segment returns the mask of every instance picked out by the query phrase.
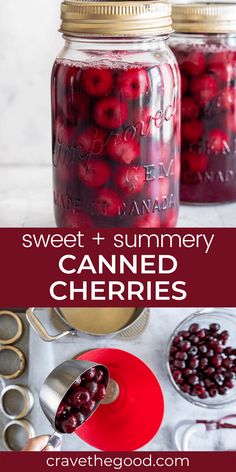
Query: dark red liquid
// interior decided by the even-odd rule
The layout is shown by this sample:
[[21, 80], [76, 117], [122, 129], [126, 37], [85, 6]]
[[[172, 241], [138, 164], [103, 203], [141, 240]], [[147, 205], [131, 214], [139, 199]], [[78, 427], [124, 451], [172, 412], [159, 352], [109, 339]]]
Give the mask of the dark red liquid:
[[182, 85], [182, 138], [181, 161], [181, 198], [182, 202], [203, 203], [231, 202], [236, 200], [236, 52], [215, 45], [193, 46], [175, 45], [174, 50], [181, 69]]
[[101, 67], [85, 68], [80, 65], [56, 61], [52, 74], [53, 161], [54, 181], [54, 206], [57, 225], [64, 227], [92, 228], [101, 227], [164, 227], [175, 226], [178, 211], [179, 139], [179, 108], [177, 84], [178, 72], [169, 65], [161, 66], [109, 68]]

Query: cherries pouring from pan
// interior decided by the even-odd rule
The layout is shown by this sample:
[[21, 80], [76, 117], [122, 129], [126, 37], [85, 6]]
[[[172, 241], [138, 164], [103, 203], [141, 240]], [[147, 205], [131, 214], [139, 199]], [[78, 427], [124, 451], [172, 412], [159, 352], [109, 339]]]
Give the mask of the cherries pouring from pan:
[[79, 378], [76, 381], [70, 388], [62, 400], [57, 410], [55, 424], [58, 431], [62, 433], [72, 433], [88, 419], [95, 409], [98, 403], [105, 398], [106, 392], [106, 388], [102, 381], [105, 380], [105, 374], [103, 368], [93, 367], [88, 370]]

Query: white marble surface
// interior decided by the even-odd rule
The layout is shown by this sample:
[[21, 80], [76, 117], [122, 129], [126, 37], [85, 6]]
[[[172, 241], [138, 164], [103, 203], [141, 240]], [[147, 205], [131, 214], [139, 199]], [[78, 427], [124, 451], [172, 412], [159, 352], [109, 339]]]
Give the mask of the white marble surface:
[[[0, 227], [55, 227], [52, 203], [52, 179], [50, 166], [26, 166], [0, 166], [0, 177], [1, 181], [0, 190]], [[178, 227], [236, 227], [236, 203], [230, 204], [208, 206], [195, 206], [181, 205]]]
[[24, 0], [19, 1], [9, 0], [5, 2], [1, 1], [0, 10], [0, 40], [1, 44], [0, 57], [1, 66], [0, 83], [0, 99], [1, 105], [0, 128], [0, 163], [37, 164], [47, 163], [50, 155], [51, 141], [49, 130], [50, 130], [50, 76], [52, 64], [63, 43], [58, 30], [60, 23], [60, 0], [42, 0], [38, 1]]
[[[45, 343], [31, 330], [29, 336], [28, 384], [33, 391], [35, 399], [35, 404], [31, 419], [37, 434], [49, 433], [51, 429], [39, 406], [37, 397], [41, 384], [50, 371], [58, 364], [82, 351], [92, 348], [106, 347], [123, 349], [139, 357], [147, 363], [159, 380], [162, 387], [165, 399], [165, 414], [162, 427], [152, 441], [145, 445], [142, 450], [168, 451], [174, 449], [171, 437], [171, 432], [176, 424], [183, 419], [216, 419], [230, 413], [236, 413], [236, 406], [217, 410], [204, 409], [193, 405], [180, 396], [173, 387], [168, 377], [165, 365], [165, 349], [170, 336], [178, 323], [189, 314], [194, 312], [197, 308], [160, 308], [151, 309], [150, 322], [145, 332], [138, 338], [127, 341], [115, 339], [103, 339], [67, 337], [59, 342]], [[191, 445], [192, 450], [223, 450], [235, 448], [231, 429], [230, 435], [223, 431], [208, 433], [205, 439], [197, 435]], [[84, 442], [74, 435], [66, 435], [63, 444], [63, 450], [83, 451], [94, 450]], [[236, 308], [234, 312], [236, 317]]]

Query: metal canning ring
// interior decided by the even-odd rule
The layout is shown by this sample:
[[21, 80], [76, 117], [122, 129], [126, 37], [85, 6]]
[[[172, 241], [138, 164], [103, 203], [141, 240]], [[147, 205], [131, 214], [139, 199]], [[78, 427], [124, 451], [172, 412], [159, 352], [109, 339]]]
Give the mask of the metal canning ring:
[[[4, 415], [10, 419], [21, 419], [28, 415], [32, 408], [34, 403], [34, 399], [32, 394], [30, 390], [26, 387], [19, 385], [9, 385], [3, 389], [0, 395], [0, 407]], [[14, 393], [16, 394], [15, 398], [13, 397]]]
[[26, 420], [11, 420], [4, 428], [2, 434], [2, 440], [4, 445], [7, 450], [12, 451], [20, 451], [23, 447], [24, 444], [18, 445], [15, 443], [14, 445], [14, 439], [19, 440], [18, 435], [19, 437], [19, 431], [22, 430], [24, 434], [23, 442], [25, 443], [28, 439], [35, 437], [35, 431], [32, 425]]
[[[0, 376], [1, 378], [9, 380], [17, 378], [24, 372], [25, 366], [26, 364], [25, 357], [22, 351], [14, 346], [7, 345], [3, 346], [0, 345]], [[5, 351], [9, 351], [14, 352], [18, 359], [18, 365], [15, 372], [11, 373], [2, 372], [1, 361], [1, 354]]]
[[6, 317], [11, 317], [15, 322], [17, 330], [15, 334], [11, 337], [7, 339], [1, 339], [0, 337], [0, 344], [3, 345], [7, 345], [15, 343], [22, 335], [23, 331], [23, 324], [19, 316], [15, 313], [11, 311], [5, 310], [1, 310], [0, 313], [0, 324], [1, 322], [1, 317], [5, 316]]

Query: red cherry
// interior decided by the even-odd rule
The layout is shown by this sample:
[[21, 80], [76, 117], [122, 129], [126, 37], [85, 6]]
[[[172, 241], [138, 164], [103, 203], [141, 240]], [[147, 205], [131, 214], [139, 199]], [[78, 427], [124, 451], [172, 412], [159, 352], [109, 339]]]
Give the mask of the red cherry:
[[187, 162], [192, 172], [205, 172], [208, 166], [208, 158], [207, 156], [203, 154], [199, 154], [195, 152], [191, 151], [186, 151], [183, 155], [183, 160]]
[[193, 120], [185, 122], [182, 125], [182, 137], [184, 141], [191, 143], [197, 143], [201, 138], [204, 132], [204, 128], [203, 123], [199, 120]]
[[218, 106], [224, 110], [232, 110], [232, 112], [235, 108], [236, 102], [236, 89], [233, 87], [225, 87], [221, 93], [218, 99]]
[[211, 152], [220, 153], [221, 151], [221, 153], [227, 148], [228, 138], [227, 134], [222, 131], [222, 130], [218, 128], [213, 128], [208, 134], [207, 139], [207, 143], [209, 148]]
[[57, 114], [60, 108], [64, 121], [75, 125], [81, 119], [87, 118], [89, 109], [89, 100], [84, 95], [82, 96], [78, 91], [81, 70], [77, 67], [70, 65], [65, 65], [61, 63], [56, 63], [56, 67], [53, 68], [52, 77], [52, 107], [54, 115]]
[[58, 408], [56, 413], [56, 417], [58, 417], [62, 415], [66, 412], [66, 406], [64, 402], [61, 402]]
[[76, 415], [71, 414], [66, 418], [61, 420], [60, 422], [61, 428], [64, 433], [68, 433], [70, 434], [74, 432], [77, 426], [77, 420], [75, 416]]
[[118, 78], [117, 83], [118, 88], [123, 97], [128, 100], [135, 100], [141, 97], [147, 93], [149, 89], [149, 80], [148, 75], [145, 69], [137, 68], [133, 68], [122, 72]]
[[99, 187], [105, 184], [109, 180], [110, 176], [110, 169], [108, 164], [104, 161], [98, 160], [95, 158], [90, 158], [85, 161], [80, 162], [78, 166], [78, 173], [79, 177], [84, 184], [88, 187], [93, 188]]
[[122, 207], [122, 201], [119, 195], [113, 189], [109, 188], [102, 188], [97, 194], [97, 195], [96, 199], [94, 203], [98, 212], [102, 215], [105, 216], [115, 216], [119, 215], [121, 207]]
[[229, 389], [235, 388], [234, 387], [235, 385], [233, 381], [231, 380], [226, 380], [225, 382], [225, 386]]
[[84, 376], [86, 380], [91, 380], [95, 377], [96, 373], [96, 369], [97, 368], [93, 367], [91, 368], [84, 373]]
[[186, 76], [187, 75], [184, 75], [181, 71], [181, 88], [182, 96], [185, 95], [188, 89], [188, 80]]
[[75, 81], [77, 82], [77, 86], [80, 77], [80, 73], [81, 73], [79, 68], [70, 64], [70, 65], [62, 63], [56, 63], [58, 64], [56, 78], [57, 78], [58, 86], [64, 89], [69, 88], [75, 88]]
[[136, 139], [129, 135], [127, 136], [123, 133], [113, 137], [109, 141], [107, 147], [107, 152], [110, 158], [117, 161], [122, 163], [129, 164], [137, 159], [140, 153], [140, 146]]
[[104, 377], [104, 371], [101, 369], [97, 368], [96, 370], [95, 379], [98, 383], [102, 381]]
[[96, 393], [98, 389], [98, 383], [95, 381], [90, 381], [85, 384], [85, 389], [86, 387], [88, 391], [89, 390], [91, 397], [92, 399]]
[[125, 102], [121, 102], [117, 97], [109, 97], [101, 99], [95, 104], [93, 116], [97, 124], [105, 128], [112, 129], [117, 128], [123, 125], [126, 120], [128, 112], [127, 105]]
[[137, 193], [141, 191], [143, 187], [145, 179], [145, 171], [144, 167], [121, 166], [115, 175], [115, 182], [118, 187], [122, 189], [123, 193], [128, 196], [128, 195], [132, 195]]
[[106, 388], [103, 384], [99, 383], [98, 385], [98, 389], [96, 394], [94, 398], [96, 401], [100, 401], [105, 398], [106, 392]]
[[187, 54], [184, 58], [181, 64], [181, 69], [188, 74], [192, 76], [200, 75], [204, 72], [206, 64], [205, 56], [202, 52], [193, 50]]
[[85, 420], [85, 416], [84, 415], [81, 411], [75, 411], [77, 410], [73, 411], [73, 415], [74, 415], [77, 421], [77, 424], [76, 428], [77, 428], [83, 424]]
[[112, 74], [111, 70], [107, 69], [91, 68], [84, 70], [82, 74], [81, 81], [82, 86], [87, 94], [96, 97], [102, 97], [107, 95], [111, 93], [112, 87]]
[[68, 163], [63, 161], [61, 162], [59, 161], [57, 165], [54, 169], [56, 176], [57, 181], [59, 186], [62, 187], [65, 185], [69, 184], [73, 181], [76, 174], [76, 169], [74, 163]]
[[66, 147], [74, 145], [76, 137], [76, 133], [77, 131], [75, 127], [65, 126], [62, 122], [60, 118], [56, 119], [54, 128], [55, 130], [55, 140], [60, 144]]
[[208, 74], [203, 75], [192, 79], [191, 84], [191, 90], [194, 100], [198, 103], [200, 107], [205, 107], [211, 100], [217, 96], [218, 92], [218, 85], [217, 81], [212, 75]]
[[233, 60], [233, 55], [227, 51], [220, 52], [210, 53], [208, 57], [208, 70], [212, 72], [223, 82], [229, 83], [233, 79], [233, 75], [234, 71], [233, 64], [231, 61]]
[[90, 102], [90, 98], [85, 96], [84, 94], [76, 92], [74, 92], [73, 95], [73, 99], [72, 103], [75, 110], [76, 118], [77, 123], [83, 122], [88, 119], [89, 113]]
[[187, 96], [182, 98], [181, 111], [183, 120], [189, 120], [197, 118], [199, 114], [199, 108], [197, 104], [193, 101], [191, 97], [190, 97]]
[[180, 381], [182, 380], [182, 375], [181, 371], [177, 370], [176, 369], [173, 373], [173, 377], [175, 381], [177, 384], [181, 382]]
[[78, 377], [76, 381], [77, 382], [74, 382], [72, 386], [71, 385], [70, 389], [75, 390], [76, 390], [80, 387], [81, 383], [81, 377]]
[[70, 211], [67, 211], [64, 217], [64, 222], [63, 227], [70, 228], [87, 229], [94, 228], [94, 225], [92, 220], [87, 213], [79, 212], [72, 210], [68, 210]]
[[90, 401], [82, 406], [81, 409], [82, 412], [88, 414], [86, 413], [90, 413], [95, 409], [96, 403], [94, 400], [90, 400]]
[[222, 341], [223, 344], [225, 344], [225, 343], [229, 338], [230, 335], [229, 332], [230, 331], [224, 330], [220, 333], [219, 333], [218, 337], [220, 341]]
[[64, 89], [64, 95], [63, 93], [58, 103], [62, 111], [62, 115], [65, 122], [68, 122], [75, 125], [79, 122], [88, 118], [89, 106], [89, 101], [87, 97], [78, 92], [73, 89], [68, 89], [66, 92]]
[[80, 406], [90, 401], [91, 398], [90, 393], [86, 388], [80, 387], [79, 388], [69, 394], [68, 401], [70, 405], [74, 408], [80, 408]]
[[85, 131], [80, 134], [76, 140], [76, 145], [80, 147], [82, 152], [81, 154], [85, 156], [86, 155], [92, 155], [95, 157], [101, 157], [104, 153], [104, 143], [106, 138], [106, 134], [104, 130], [93, 125], [88, 127]]
[[161, 226], [160, 217], [160, 215], [158, 214], [150, 213], [145, 215], [139, 216], [136, 219], [134, 225], [135, 228], [157, 228]]

